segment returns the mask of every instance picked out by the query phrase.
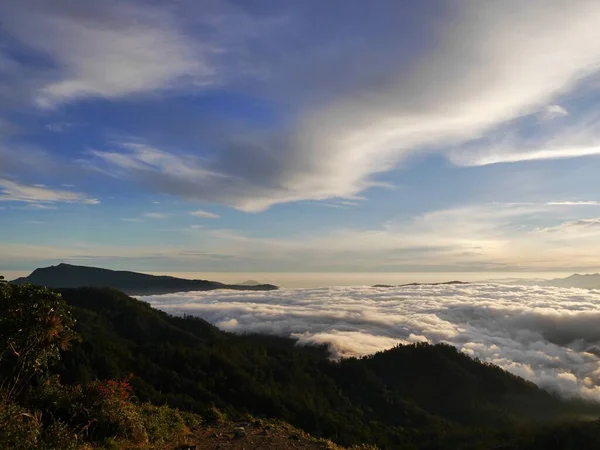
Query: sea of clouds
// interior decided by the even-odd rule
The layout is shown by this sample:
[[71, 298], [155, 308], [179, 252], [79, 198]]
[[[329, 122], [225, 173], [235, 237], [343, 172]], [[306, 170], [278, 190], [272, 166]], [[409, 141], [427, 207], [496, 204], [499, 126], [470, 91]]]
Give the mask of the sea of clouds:
[[225, 330], [238, 333], [249, 332], [271, 333], [299, 338], [299, 344], [328, 344], [334, 357], [359, 356], [390, 348], [398, 343], [423, 342], [446, 342], [474, 357], [489, 361], [531, 381], [546, 389], [568, 396], [579, 396], [600, 401], [600, 291], [562, 288], [489, 284], [431, 285], [385, 288], [367, 287], [334, 287], [303, 289], [283, 289], [275, 291], [221, 291], [195, 292], [141, 297], [157, 308], [176, 315], [187, 314], [199, 316]]

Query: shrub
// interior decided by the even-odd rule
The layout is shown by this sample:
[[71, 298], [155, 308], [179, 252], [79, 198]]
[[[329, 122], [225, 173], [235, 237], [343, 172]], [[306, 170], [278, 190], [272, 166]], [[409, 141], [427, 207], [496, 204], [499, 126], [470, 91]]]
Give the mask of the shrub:
[[149, 441], [139, 409], [131, 400], [132, 396], [132, 391], [128, 381], [108, 380], [106, 381], [95, 381], [81, 387], [81, 397], [75, 407], [79, 410], [74, 412], [79, 416], [79, 422], [89, 428], [90, 436], [95, 440], [102, 440], [109, 437], [120, 437], [138, 443], [143, 443]]
[[144, 403], [138, 407], [142, 418], [142, 422], [149, 438], [150, 442], [159, 443], [171, 441], [185, 434], [186, 426], [184, 419], [178, 410], [169, 408], [168, 406], [154, 406], [148, 403]]
[[74, 320], [67, 305], [60, 295], [45, 288], [30, 285], [16, 286], [0, 281], [0, 385], [3, 389], [8, 400], [14, 400], [33, 382], [35, 377], [43, 376], [48, 368], [59, 359], [60, 351], [67, 349], [76, 336], [73, 330]]
[[214, 424], [216, 425], [225, 423], [227, 419], [226, 414], [214, 406], [212, 406], [204, 411], [202, 414], [203, 421], [209, 424]]
[[187, 425], [195, 427], [201, 424], [200, 416], [188, 413], [184, 413], [166, 406], [154, 406], [148, 403], [138, 404], [134, 402], [132, 389], [127, 380], [115, 380], [95, 381], [85, 385], [67, 386], [61, 385], [56, 377], [47, 379], [40, 387], [32, 392], [31, 404], [45, 412], [46, 416], [54, 421], [65, 422], [84, 437], [107, 446], [108, 441], [118, 443], [125, 440], [137, 443], [161, 443], [170, 441], [184, 435], [187, 431]]
[[73, 432], [68, 425], [60, 421], [54, 421], [43, 431], [42, 440], [38, 448], [41, 450], [78, 450], [83, 448], [83, 443]]
[[185, 426], [191, 430], [197, 429], [201, 427], [204, 422], [202, 417], [198, 414], [192, 413], [185, 411], [180, 411], [180, 414], [184, 421]]
[[36, 413], [32, 413], [24, 408], [4, 399], [0, 399], [0, 448], [4, 449], [23, 450], [29, 450], [36, 447], [41, 435], [42, 428], [41, 415]]

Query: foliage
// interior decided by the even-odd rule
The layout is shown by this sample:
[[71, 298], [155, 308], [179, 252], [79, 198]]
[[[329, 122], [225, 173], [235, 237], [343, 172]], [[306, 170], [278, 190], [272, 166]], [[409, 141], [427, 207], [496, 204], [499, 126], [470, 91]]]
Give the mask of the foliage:
[[[69, 308], [60, 295], [46, 289], [29, 285], [13, 286], [0, 279], [0, 371], [2, 383], [0, 387], [0, 448], [29, 450], [35, 448], [42, 450], [73, 450], [87, 448], [89, 444], [122, 443], [137, 444], [169, 442], [184, 434], [187, 430], [184, 418], [178, 411], [164, 406], [155, 406], [135, 401], [129, 379], [95, 380], [83, 384], [63, 385], [56, 375], [52, 375], [49, 369], [59, 360], [60, 351], [65, 351], [76, 338], [73, 326], [75, 322]], [[185, 416], [189, 423], [198, 424], [202, 420], [188, 412]]]
[[47, 368], [59, 359], [60, 350], [66, 350], [75, 338], [73, 330], [74, 320], [66, 303], [61, 299], [60, 295], [45, 288], [29, 285], [15, 286], [3, 282], [0, 286], [0, 385], [8, 399], [13, 399], [20, 395], [26, 386], [34, 381], [34, 377], [43, 375]]
[[210, 411], [213, 405], [235, 420], [248, 414], [282, 419], [318, 437], [330, 438], [343, 445], [372, 443], [384, 448], [489, 448], [491, 444], [514, 445], [526, 433], [520, 428], [561, 420], [575, 414], [600, 414], [599, 406], [559, 400], [536, 386], [497, 367], [474, 360], [450, 346], [421, 344], [402, 346], [364, 358], [329, 361], [324, 347], [297, 347], [294, 340], [274, 336], [234, 335], [222, 332], [201, 319], [190, 317], [173, 317], [114, 290], [82, 288], [60, 290], [78, 318], [77, 329], [85, 339], [65, 355], [61, 370], [64, 380], [74, 383], [87, 379], [122, 377], [134, 373], [131, 383], [140, 400], [199, 413], [208, 421], [213, 420]]
[[41, 418], [39, 414], [34, 414], [22, 407], [11, 402], [5, 397], [0, 400], [0, 448], [20, 450], [30, 449], [35, 447], [41, 435]]
[[[178, 410], [170, 408], [165, 405], [159, 406], [155, 406], [148, 403], [145, 403], [139, 406], [143, 425], [148, 435], [149, 441], [153, 443], [161, 443], [171, 441], [186, 433], [186, 422], [183, 416]], [[193, 417], [188, 416], [197, 426], [202, 422]]]
[[217, 408], [213, 406], [209, 406], [202, 414], [203, 421], [209, 424], [214, 424], [218, 425], [226, 422], [227, 420], [226, 414], [225, 414]]
[[[450, 346], [419, 344], [399, 347], [367, 357], [329, 361], [325, 347], [297, 347], [293, 339], [254, 335], [238, 336], [224, 333], [199, 318], [170, 316], [112, 289], [83, 289], [61, 290], [62, 297], [46, 289], [27, 285], [15, 287], [0, 282], [0, 337], [3, 386], [0, 390], [0, 448], [72, 450], [90, 445], [117, 448], [125, 446], [161, 447], [180, 440], [203, 422], [222, 427], [228, 418], [258, 421], [265, 417], [279, 419], [260, 422], [281, 428], [289, 427], [290, 436], [304, 435], [286, 422], [314, 435], [316, 440], [322, 437], [356, 448], [432, 449], [551, 449], [600, 448], [600, 422], [576, 422], [575, 417], [597, 417], [600, 411], [597, 405], [559, 400], [534, 385], [491, 365], [474, 360]], [[73, 328], [82, 336], [77, 340]]]

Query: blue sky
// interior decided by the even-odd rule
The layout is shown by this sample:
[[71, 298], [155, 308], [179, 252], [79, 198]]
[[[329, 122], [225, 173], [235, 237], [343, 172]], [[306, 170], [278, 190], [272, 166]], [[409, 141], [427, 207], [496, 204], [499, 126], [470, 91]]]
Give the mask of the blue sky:
[[157, 272], [508, 272], [594, 271], [600, 269], [600, 28], [600, 4], [595, 1], [356, 1], [142, 1], [4, 0], [0, 10], [0, 271], [24, 271], [60, 261]]

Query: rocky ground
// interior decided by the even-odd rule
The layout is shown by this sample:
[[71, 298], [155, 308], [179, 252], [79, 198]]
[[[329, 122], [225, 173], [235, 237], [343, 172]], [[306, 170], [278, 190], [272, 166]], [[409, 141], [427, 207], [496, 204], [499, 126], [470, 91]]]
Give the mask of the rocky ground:
[[[190, 433], [186, 438], [186, 443], [165, 447], [171, 450], [205, 450], [209, 449], [246, 450], [285, 450], [290, 449], [309, 450], [343, 450], [343, 448], [323, 439], [317, 439], [283, 422], [253, 420], [249, 422], [228, 423], [203, 427]], [[359, 447], [365, 450], [377, 450], [373, 447]]]

